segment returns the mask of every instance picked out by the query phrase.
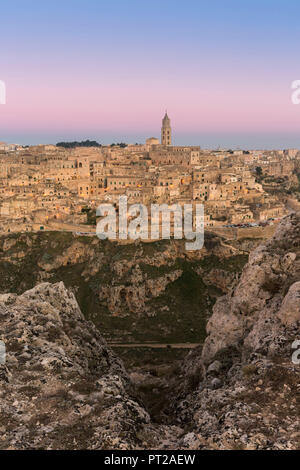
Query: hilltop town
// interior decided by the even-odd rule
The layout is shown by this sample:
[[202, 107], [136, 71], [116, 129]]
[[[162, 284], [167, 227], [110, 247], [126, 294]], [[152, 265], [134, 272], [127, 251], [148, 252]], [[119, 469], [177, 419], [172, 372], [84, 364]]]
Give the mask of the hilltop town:
[[90, 231], [96, 222], [95, 209], [102, 202], [117, 203], [119, 196], [126, 194], [129, 203], [142, 203], [146, 205], [153, 203], [180, 204], [203, 202], [205, 207], [205, 227], [212, 229], [231, 227], [252, 227], [275, 223], [288, 213], [290, 208], [298, 209], [298, 170], [300, 173], [300, 153], [297, 149], [279, 150], [233, 150], [227, 149], [207, 150], [197, 146], [173, 146], [171, 122], [166, 112], [162, 122], [161, 141], [153, 137], [147, 139], [145, 144], [121, 144], [86, 146], [50, 145], [22, 146], [0, 143], [0, 233], [49, 230]]

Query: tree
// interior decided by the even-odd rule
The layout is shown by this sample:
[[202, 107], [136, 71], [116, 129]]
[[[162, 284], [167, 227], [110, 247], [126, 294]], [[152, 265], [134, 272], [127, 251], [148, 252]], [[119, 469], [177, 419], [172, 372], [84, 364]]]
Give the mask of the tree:
[[257, 168], [256, 166], [256, 172], [257, 176], [261, 176], [262, 174], [262, 169], [259, 165]]
[[58, 147], [68, 148], [83, 147], [101, 147], [101, 143], [100, 145], [97, 141], [84, 140], [86, 141], [77, 142], [79, 141], [67, 142], [60, 142], [55, 145]]

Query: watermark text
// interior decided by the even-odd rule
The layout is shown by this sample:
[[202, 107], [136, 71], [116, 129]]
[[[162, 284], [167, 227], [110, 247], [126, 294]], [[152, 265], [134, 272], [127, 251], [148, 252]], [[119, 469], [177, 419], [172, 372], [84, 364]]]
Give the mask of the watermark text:
[[4, 342], [0, 340], [0, 365], [1, 365], [5, 364], [6, 360], [6, 347]]
[[0, 80], [0, 105], [3, 104], [3, 105], [6, 104], [6, 86], [4, 81]]
[[143, 204], [133, 204], [128, 207], [127, 200], [127, 196], [120, 196], [118, 206], [108, 203], [101, 204], [97, 209], [96, 215], [101, 218], [97, 224], [96, 233], [99, 239], [122, 240], [138, 240], [136, 239], [147, 240], [170, 239], [173, 234], [174, 239], [183, 239], [188, 240], [185, 245], [187, 251], [199, 250], [203, 247], [204, 241], [204, 208], [202, 204], [183, 204], [183, 206], [176, 204], [171, 205], [163, 204], [151, 204], [150, 210]]

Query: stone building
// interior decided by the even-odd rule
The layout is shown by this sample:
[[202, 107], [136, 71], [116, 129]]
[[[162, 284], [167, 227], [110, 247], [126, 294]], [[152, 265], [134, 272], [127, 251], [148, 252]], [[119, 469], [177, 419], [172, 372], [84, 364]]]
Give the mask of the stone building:
[[154, 137], [151, 137], [146, 140], [146, 147], [149, 148], [152, 146], [160, 145], [159, 139], [158, 139]]
[[170, 120], [166, 112], [164, 117], [162, 121], [161, 138], [161, 144], [164, 145], [168, 146], [172, 145], [171, 131], [171, 127]]

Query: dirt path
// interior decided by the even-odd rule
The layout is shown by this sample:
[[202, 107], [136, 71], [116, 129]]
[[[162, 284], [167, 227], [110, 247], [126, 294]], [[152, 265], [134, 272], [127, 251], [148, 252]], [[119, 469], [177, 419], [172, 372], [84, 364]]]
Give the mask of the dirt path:
[[164, 349], [162, 348], [181, 349], [191, 349], [195, 348], [201, 344], [199, 343], [181, 343], [171, 344], [149, 343], [130, 343], [126, 344], [122, 343], [108, 343], [111, 347], [132, 348], [141, 348], [139, 347], [148, 348], [157, 348]]

